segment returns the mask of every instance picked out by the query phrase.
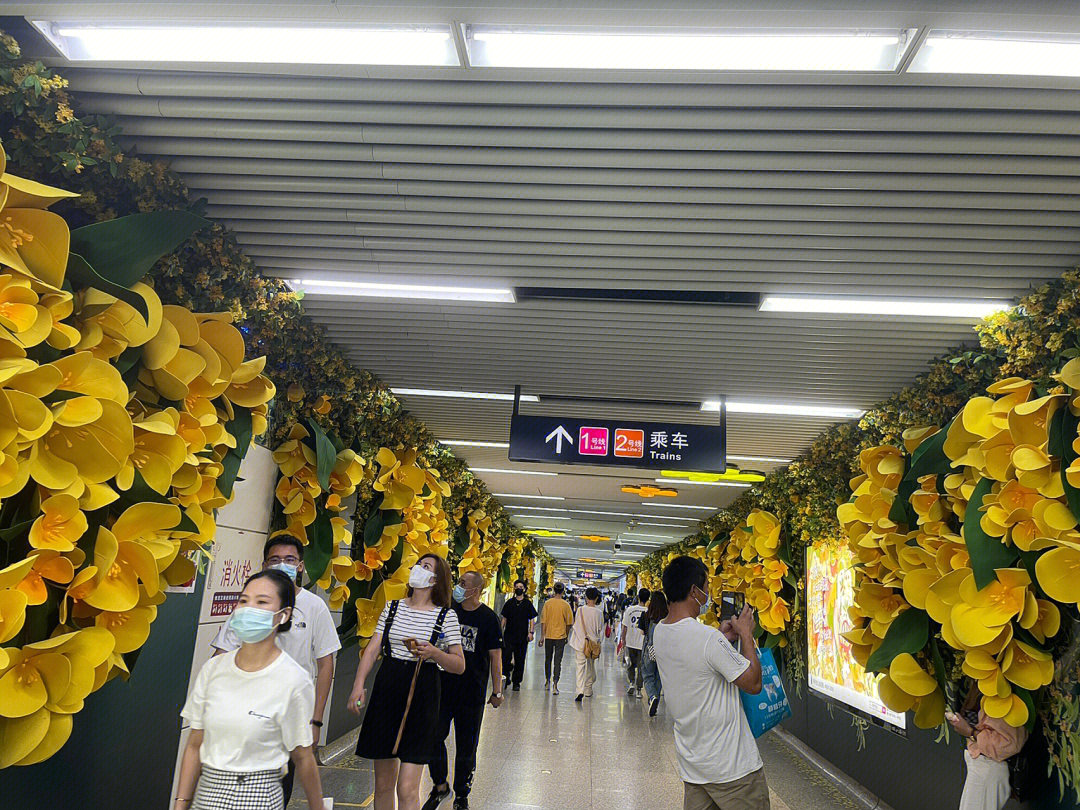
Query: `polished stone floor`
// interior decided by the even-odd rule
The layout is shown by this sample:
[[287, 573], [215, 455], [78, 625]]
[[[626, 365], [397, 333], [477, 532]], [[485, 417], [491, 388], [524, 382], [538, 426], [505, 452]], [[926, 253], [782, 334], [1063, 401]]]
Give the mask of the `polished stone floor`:
[[[671, 722], [662, 706], [657, 717], [649, 719], [644, 701], [627, 697], [625, 680], [609, 642], [599, 663], [594, 698], [574, 703], [572, 651], [567, 650], [561, 695], [554, 696], [543, 692], [543, 656], [533, 647], [521, 692], [507, 691], [507, 702], [497, 710], [487, 709], [478, 754], [479, 763], [470, 800], [476, 810], [588, 810], [681, 808], [683, 790], [675, 765]], [[857, 805], [844, 796], [780, 740], [768, 733], [758, 741], [771, 790], [773, 810], [856, 810]], [[324, 790], [335, 799], [335, 808], [371, 807], [372, 797], [371, 763], [350, 756], [322, 769]], [[299, 786], [290, 808], [306, 808]], [[421, 789], [425, 798], [432, 785], [426, 777]], [[451, 810], [449, 799], [441, 810]]]

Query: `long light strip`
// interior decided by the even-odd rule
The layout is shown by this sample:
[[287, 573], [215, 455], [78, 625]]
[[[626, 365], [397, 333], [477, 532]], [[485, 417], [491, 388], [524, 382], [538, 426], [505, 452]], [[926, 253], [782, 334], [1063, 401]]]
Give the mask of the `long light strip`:
[[729, 454], [726, 459], [731, 460], [755, 462], [778, 463], [790, 463], [795, 460], [791, 458], [739, 455], [735, 455]]
[[503, 442], [477, 441], [465, 440], [439, 440], [440, 443], [446, 446], [454, 446], [475, 447], [501, 449], [509, 449], [509, 442]]
[[[482, 399], [505, 401], [513, 401], [515, 396], [511, 393], [463, 391], [432, 389], [401, 388], [392, 388], [391, 390], [395, 395], [410, 396], [424, 396], [442, 398]], [[537, 395], [522, 395], [520, 399], [523, 402], [540, 402]]]
[[671, 539], [676, 539], [671, 535], [663, 535], [648, 533], [624, 532], [619, 536], [626, 537], [651, 538], [656, 538], [668, 540]]
[[499, 493], [493, 493], [493, 497], [508, 498], [514, 498], [540, 500], [563, 501], [566, 499], [561, 496], [549, 496], [525, 494]]
[[72, 60], [132, 61], [158, 63], [164, 62], [377, 65], [460, 65], [449, 27], [444, 26], [405, 28], [374, 28], [214, 25], [100, 25], [35, 21], [34, 25]]
[[687, 522], [697, 522], [696, 518], [685, 516], [630, 513], [602, 511], [583, 509], [573, 509], [562, 507], [547, 507], [516, 504], [511, 505], [504, 505], [506, 509], [553, 511], [628, 517], [656, 519], [663, 519]]
[[498, 303], [516, 303], [516, 296], [511, 288], [478, 288], [453, 286], [344, 281], [321, 279], [299, 278], [290, 280], [290, 284], [295, 290], [307, 293], [334, 296], [414, 299], [452, 301]]
[[524, 520], [535, 520], [538, 518], [542, 518], [545, 520], [572, 520], [573, 518], [562, 516], [540, 515], [526, 515], [510, 514], [509, 517]]
[[642, 526], [658, 527], [673, 528], [684, 528], [671, 524], [657, 523], [642, 521], [640, 521], [635, 525]]
[[[720, 481], [696, 481], [688, 479], [666, 478], [656, 478], [655, 481], [659, 483], [670, 484], [683, 484], [692, 485], [715, 486], [749, 487], [753, 484], [742, 482]], [[679, 506], [679, 504], [664, 504], [671, 506]]]
[[663, 70], [844, 71], [889, 71], [894, 69], [901, 51], [899, 32], [858, 33], [853, 31], [833, 32], [765, 32], [761, 31], [681, 33], [654, 31], [627, 33], [612, 31], [567, 32], [541, 29], [517, 29], [475, 28], [468, 39], [471, 64], [476, 66], [491, 67]]
[[663, 508], [676, 508], [709, 511], [718, 511], [721, 507], [709, 506], [704, 506], [673, 503], [659, 503], [644, 501], [639, 505]]
[[[727, 405], [727, 413], [739, 413], [763, 415], [779, 415], [816, 417], [836, 419], [848, 419], [860, 417], [865, 411], [861, 409], [848, 407], [804, 405], [793, 403], [775, 403], [732, 401], [728, 400]], [[720, 407], [719, 400], [707, 400], [701, 404], [701, 411], [718, 412]]]
[[959, 318], [976, 320], [1010, 308], [1012, 302], [1001, 300], [965, 300], [849, 298], [774, 296], [763, 297], [759, 311], [816, 314], [833, 314], [876, 315], [894, 317]]
[[910, 73], [936, 73], [1080, 77], [1080, 39], [1065, 40], [1055, 37], [1029, 37], [1013, 34], [996, 35], [984, 32], [931, 31], [908, 68]]
[[475, 473], [504, 474], [513, 474], [538, 476], [557, 477], [557, 473], [537, 471], [502, 468], [487, 468], [473, 467], [469, 469]]

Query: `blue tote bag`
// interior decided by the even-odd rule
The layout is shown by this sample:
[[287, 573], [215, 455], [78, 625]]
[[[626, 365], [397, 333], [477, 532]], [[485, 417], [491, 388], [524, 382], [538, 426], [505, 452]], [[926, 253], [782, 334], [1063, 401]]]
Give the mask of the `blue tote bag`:
[[752, 695], [744, 692], [740, 694], [749, 726], [756, 739], [791, 715], [791, 708], [774, 657], [772, 649], [761, 649], [759, 655], [762, 671], [762, 690], [758, 695]]

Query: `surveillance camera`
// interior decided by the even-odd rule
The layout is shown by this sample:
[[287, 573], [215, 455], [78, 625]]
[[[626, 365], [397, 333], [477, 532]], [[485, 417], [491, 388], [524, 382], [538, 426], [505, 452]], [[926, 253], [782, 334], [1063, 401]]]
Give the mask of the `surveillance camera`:
[[615, 552], [620, 550], [622, 546], [621, 542], [617, 541], [613, 544], [613, 548]]

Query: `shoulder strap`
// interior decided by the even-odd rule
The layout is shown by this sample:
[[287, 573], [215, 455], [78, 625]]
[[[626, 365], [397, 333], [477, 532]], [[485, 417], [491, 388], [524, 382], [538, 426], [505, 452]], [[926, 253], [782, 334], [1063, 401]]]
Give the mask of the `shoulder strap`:
[[446, 617], [449, 611], [449, 608], [442, 608], [433, 627], [430, 643], [434, 645], [438, 642], [439, 638], [443, 633], [443, 628]]
[[384, 626], [383, 637], [383, 655], [388, 658], [391, 656], [390, 630], [400, 602], [396, 600], [390, 603], [387, 618]]

